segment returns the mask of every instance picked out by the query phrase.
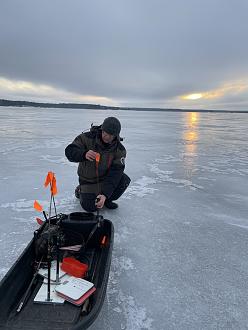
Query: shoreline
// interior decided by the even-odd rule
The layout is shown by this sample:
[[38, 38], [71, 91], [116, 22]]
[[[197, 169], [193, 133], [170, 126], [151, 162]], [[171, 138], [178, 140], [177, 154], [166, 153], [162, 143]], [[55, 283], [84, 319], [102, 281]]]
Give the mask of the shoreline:
[[129, 111], [133, 111], [168, 112], [190, 112], [213, 113], [248, 113], [248, 110], [225, 110], [199, 109], [195, 109], [161, 108], [157, 108], [127, 107], [122, 107], [108, 106], [96, 104], [88, 104], [66, 103], [48, 103], [25, 101], [14, 101], [10, 100], [0, 99], [0, 107], [27, 107], [46, 108], [81, 109], [104, 110]]

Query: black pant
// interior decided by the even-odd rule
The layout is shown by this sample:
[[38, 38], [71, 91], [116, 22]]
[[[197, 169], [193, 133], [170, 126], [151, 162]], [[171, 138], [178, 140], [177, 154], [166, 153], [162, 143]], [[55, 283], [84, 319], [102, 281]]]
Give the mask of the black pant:
[[[80, 203], [82, 207], [83, 208], [88, 212], [93, 212], [97, 210], [95, 203], [96, 198], [96, 194], [92, 193], [80, 193]], [[113, 201], [118, 199], [125, 191], [129, 185], [131, 180], [124, 172], [118, 184], [118, 185], [108, 200], [109, 201]]]

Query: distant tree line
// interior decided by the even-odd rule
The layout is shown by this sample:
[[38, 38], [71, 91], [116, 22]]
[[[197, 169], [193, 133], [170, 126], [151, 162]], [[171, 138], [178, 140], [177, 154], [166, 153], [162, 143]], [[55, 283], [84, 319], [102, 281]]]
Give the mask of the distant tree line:
[[125, 110], [146, 111], [184, 111], [180, 109], [173, 109], [153, 108], [131, 107], [126, 107], [106, 106], [97, 104], [90, 104], [68, 103], [50, 103], [23, 101], [15, 101], [3, 99], [0, 99], [0, 106], [6, 106], [27, 107], [32, 107], [53, 108], [63, 108], [84, 109], [94, 109], [115, 110]]
[[107, 106], [91, 104], [87, 104], [69, 103], [46, 103], [40, 102], [20, 101], [14, 101], [10, 100], [0, 99], [0, 106], [6, 106], [27, 107], [32, 107], [53, 108], [64, 108], [85, 109], [110, 109], [117, 110], [121, 109], [119, 107]]
[[153, 108], [131, 107], [126, 107], [106, 106], [97, 104], [90, 104], [68, 103], [45, 103], [41, 102], [19, 101], [15, 101], [3, 99], [0, 99], [0, 106], [5, 106], [5, 107], [9, 106], [18, 107], [30, 107], [53, 108], [60, 108], [83, 109], [92, 109], [115, 110], [122, 110], [145, 111], [159, 111], [182, 112], [209, 112], [216, 113], [214, 112], [225, 113], [248, 113], [248, 110], [220, 110], [198, 109], [187, 109], [165, 108]]

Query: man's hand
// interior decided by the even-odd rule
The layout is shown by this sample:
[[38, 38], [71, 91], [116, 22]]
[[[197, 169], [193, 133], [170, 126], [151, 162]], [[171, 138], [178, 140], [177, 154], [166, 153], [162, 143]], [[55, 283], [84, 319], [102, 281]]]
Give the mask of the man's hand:
[[97, 197], [98, 202], [97, 200], [96, 205], [97, 208], [102, 208], [104, 205], [106, 198], [106, 196], [101, 194], [100, 193]]
[[85, 158], [90, 161], [94, 161], [96, 157], [97, 154], [98, 153], [92, 150], [90, 150], [85, 154]]

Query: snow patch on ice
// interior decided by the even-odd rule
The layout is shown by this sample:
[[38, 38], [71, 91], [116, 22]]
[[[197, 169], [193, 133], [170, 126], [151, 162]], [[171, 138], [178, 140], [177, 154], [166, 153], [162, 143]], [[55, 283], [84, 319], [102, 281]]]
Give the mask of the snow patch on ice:
[[18, 148], [20, 147], [15, 146], [11, 147], [10, 145], [8, 146], [6, 147], [8, 148], [0, 150], [0, 154], [6, 155], [10, 153], [18, 152], [22, 152], [22, 149]]
[[232, 165], [227, 162], [221, 162], [216, 161], [212, 162], [209, 162], [208, 165], [201, 165], [200, 169], [201, 169], [204, 171], [211, 172], [209, 173], [224, 174], [236, 174], [240, 176], [246, 176], [247, 174], [247, 169], [241, 169], [233, 168], [230, 166]]
[[232, 223], [235, 219], [235, 221], [239, 221], [244, 222], [245, 219], [241, 218], [238, 218], [237, 215], [234, 219], [233, 215], [232, 215], [225, 213], [214, 213], [210, 212], [209, 211], [208, 216], [213, 219], [218, 219], [226, 221], [231, 221]]
[[46, 148], [56, 149], [64, 145], [65, 145], [66, 142], [64, 141], [56, 141], [46, 140], [44, 143]]
[[[147, 312], [145, 308], [139, 305], [133, 296], [126, 294], [125, 295], [121, 289], [120, 291], [120, 278], [125, 277], [133, 276], [136, 268], [134, 263], [131, 258], [123, 255], [117, 257], [115, 254], [117, 250], [115, 249], [112, 259], [111, 268], [109, 278], [107, 294], [107, 299], [110, 304], [116, 306], [113, 310], [120, 315], [120, 328], [130, 330], [152, 329], [152, 324], [153, 320], [147, 316]], [[126, 241], [129, 233], [127, 227], [122, 227], [121, 232], [116, 232], [115, 237], [115, 246], [120, 245], [122, 240]]]
[[209, 213], [209, 216], [216, 219], [220, 220], [229, 225], [238, 227], [246, 229], [248, 229], [248, 222], [246, 218], [238, 217], [236, 216], [235, 218], [231, 215], [224, 213], [226, 214], [221, 214]]
[[122, 312], [121, 308], [119, 307], [117, 307], [113, 309], [115, 312], [120, 313]]
[[155, 176], [155, 181], [158, 183], [163, 182], [174, 183], [180, 186], [187, 187], [188, 187], [193, 190], [199, 189], [203, 189], [203, 187], [199, 185], [193, 183], [192, 181], [184, 179], [178, 179], [172, 178], [173, 171], [169, 171], [160, 169], [159, 166], [163, 163], [163, 159], [159, 158], [160, 159], [156, 159], [154, 163], [147, 165], [150, 167], [150, 171], [157, 176]]
[[223, 194], [223, 197], [227, 200], [234, 202], [241, 202], [247, 205], [248, 203], [248, 196], [243, 195], [239, 194]]
[[119, 305], [121, 308], [126, 320], [126, 324], [121, 324], [122, 329], [135, 330], [148, 329], [152, 329], [152, 324], [153, 320], [147, 316], [146, 309], [138, 306], [133, 296], [129, 295], [125, 295], [120, 289], [117, 300]]
[[126, 192], [123, 196], [123, 198], [130, 199], [134, 196], [143, 197], [148, 194], [152, 194], [159, 189], [151, 186], [152, 185], [163, 182], [172, 183], [176, 184], [180, 187], [188, 187], [192, 190], [200, 189], [204, 189], [203, 186], [198, 185], [189, 180], [173, 178], [172, 175], [175, 172], [167, 170], [163, 170], [159, 167], [162, 163], [166, 163], [172, 160], [175, 161], [179, 161], [171, 156], [165, 156], [165, 158], [159, 158], [155, 160], [152, 164], [147, 164], [151, 172], [156, 177], [143, 176], [130, 185]]
[[5, 267], [1, 267], [3, 268], [0, 268], [0, 279], [4, 278], [3, 277], [7, 272], [9, 268]]
[[71, 194], [67, 196], [59, 199], [57, 199], [56, 204], [60, 212], [70, 213], [70, 211], [75, 211], [75, 207], [79, 202], [74, 195], [75, 194]]
[[216, 181], [216, 178], [211, 178], [200, 176], [198, 176], [199, 181], [200, 180], [211, 181]]
[[118, 305], [114, 309], [114, 311], [124, 317], [124, 321], [121, 321], [121, 329], [134, 330], [148, 329], [152, 329], [152, 324], [153, 320], [147, 316], [147, 313], [145, 308], [138, 305], [133, 296], [124, 294], [122, 290], [119, 290], [119, 284], [117, 280], [113, 280], [113, 274], [110, 273], [109, 283], [107, 293], [107, 300], [110, 301], [114, 298], [115, 300], [115, 305]]
[[114, 240], [116, 244], [120, 244], [122, 241], [125, 242], [128, 240], [128, 235], [129, 237], [130, 232], [126, 226], [122, 226], [120, 230], [118, 231], [120, 232], [115, 231], [114, 236]]
[[32, 222], [33, 222], [35, 217], [24, 217], [26, 218], [22, 217], [16, 217], [16, 216], [12, 219], [16, 220], [17, 223], [23, 223], [28, 224]]
[[244, 229], [248, 229], [248, 225], [243, 225], [231, 223], [229, 223], [230, 225], [239, 227]]
[[78, 165], [77, 163], [69, 162], [66, 157], [63, 157], [51, 155], [42, 155], [41, 158], [41, 160], [43, 160], [47, 162], [58, 164], [71, 166], [73, 167], [77, 167]]
[[149, 187], [149, 185], [157, 183], [156, 182], [156, 180], [150, 177], [144, 176], [141, 177], [141, 178], [137, 180], [132, 184], [129, 187], [126, 192], [123, 196], [123, 198], [130, 199], [134, 196], [140, 197], [144, 197], [145, 195], [154, 193], [154, 192], [159, 189]]
[[[33, 208], [34, 200], [18, 199], [16, 202], [4, 203], [0, 205], [0, 208], [10, 208], [15, 211], [18, 212], [23, 212], [21, 211], [28, 212], [34, 212], [34, 206]], [[66, 213], [68, 213], [68, 211], [73, 210], [75, 207], [76, 200], [74, 194], [63, 198], [59, 198], [55, 199], [55, 203], [57, 208], [61, 211], [66, 208]], [[49, 201], [39, 200], [39, 202], [43, 207], [44, 210], [48, 211], [49, 207]], [[53, 209], [53, 204], [52, 206], [52, 211]]]
[[[12, 153], [12, 154], [18, 152], [16, 153], [21, 153], [29, 151], [34, 151], [39, 150], [43, 148], [50, 149], [57, 149], [63, 146], [68, 142], [64, 141], [51, 141], [51, 139], [43, 141], [42, 142], [42, 143], [31, 144], [30, 145], [28, 140], [20, 140], [22, 144], [20, 145], [19, 145], [15, 143], [12, 145], [9, 143], [4, 149], [0, 150], [0, 154], [1, 152], [4, 156], [5, 155]], [[24, 147], [25, 144], [25, 149]]]
[[112, 264], [113, 262], [113, 267], [115, 270], [115, 275], [121, 276], [120, 275], [120, 274], [129, 270], [134, 270], [135, 268], [133, 261], [129, 258], [124, 256], [122, 256], [118, 258], [113, 258]]
[[163, 157], [157, 158], [155, 159], [155, 163], [159, 163], [163, 164], [162, 163], [166, 164], [170, 162], [177, 162], [181, 161], [181, 159], [177, 157], [175, 157], [171, 155], [163, 155]]
[[[23, 212], [21, 211], [28, 212], [34, 211], [33, 204], [34, 204], [34, 200], [33, 200], [20, 199], [15, 202], [5, 203], [0, 205], [0, 208], [10, 208], [15, 211], [18, 212]], [[45, 202], [41, 201], [43, 202], [39, 202], [44, 206]]]
[[[111, 305], [115, 305], [114, 311], [120, 315], [120, 328], [130, 330], [152, 329], [152, 324], [153, 320], [147, 316], [146, 308], [140, 306], [132, 295], [124, 294], [122, 290], [120, 290], [120, 281], [121, 277], [125, 276], [129, 277], [130, 273], [133, 276], [135, 269], [136, 269], [133, 261], [128, 257], [121, 255], [122, 256], [117, 256], [114, 254], [112, 258], [111, 271], [110, 271], [108, 288], [107, 293], [107, 299]], [[115, 245], [118, 245], [128, 235], [128, 231], [124, 229], [119, 235], [118, 232], [115, 236]]]

